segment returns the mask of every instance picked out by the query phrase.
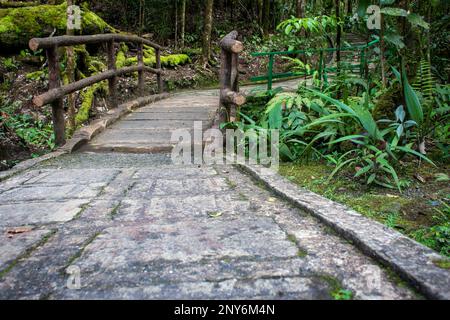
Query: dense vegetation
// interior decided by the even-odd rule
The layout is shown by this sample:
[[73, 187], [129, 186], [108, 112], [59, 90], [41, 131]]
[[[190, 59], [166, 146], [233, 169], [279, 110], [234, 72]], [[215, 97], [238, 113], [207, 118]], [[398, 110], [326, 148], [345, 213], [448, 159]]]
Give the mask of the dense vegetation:
[[[168, 90], [216, 85], [220, 53], [216, 43], [231, 30], [238, 30], [246, 49], [240, 61], [243, 82], [267, 72], [268, 56], [252, 57], [250, 52], [291, 51], [274, 57], [273, 73], [300, 77], [298, 91], [282, 92], [276, 88], [267, 92], [263, 83], [241, 110], [241, 122], [225, 125], [264, 133], [269, 129], [279, 129], [281, 139], [282, 173], [292, 180], [338, 201], [344, 202], [361, 212], [403, 232], [448, 256], [450, 248], [449, 175], [449, 148], [450, 4], [443, 0], [413, 1], [405, 0], [164, 0], [96, 0], [86, 1], [3, 1], [0, 7], [0, 149], [0, 158], [5, 168], [19, 160], [40, 154], [54, 148], [50, 108], [35, 110], [30, 101], [32, 95], [46, 89], [48, 73], [43, 52], [30, 52], [26, 47], [28, 38], [66, 33], [65, 13], [68, 3], [80, 4], [83, 14], [81, 34], [104, 32], [126, 32], [142, 35], [168, 47], [164, 53], [163, 64], [169, 73], [165, 84]], [[99, 84], [75, 95], [73, 105], [67, 100], [69, 133], [108, 110], [104, 97], [107, 93], [107, 84]], [[65, 57], [62, 67], [64, 81], [78, 80], [106, 69], [106, 55], [103, 47], [85, 46], [74, 48], [74, 53], [60, 52]], [[117, 52], [117, 66], [134, 65], [137, 60], [135, 47], [120, 46]], [[380, 5], [382, 16], [380, 29], [369, 30], [367, 24], [367, 7], [372, 4]], [[121, 96], [127, 98], [135, 93], [134, 76], [120, 81]], [[145, 48], [144, 63], [154, 66], [155, 56], [151, 48]], [[155, 92], [155, 79], [147, 78], [148, 92]], [[372, 209], [381, 202], [389, 203], [377, 212]]]

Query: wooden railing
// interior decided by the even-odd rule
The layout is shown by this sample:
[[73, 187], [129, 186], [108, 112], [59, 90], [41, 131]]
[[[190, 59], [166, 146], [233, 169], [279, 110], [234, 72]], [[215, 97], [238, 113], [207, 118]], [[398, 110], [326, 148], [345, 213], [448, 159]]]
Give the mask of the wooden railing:
[[[53, 122], [56, 145], [60, 146], [65, 143], [65, 135], [64, 96], [80, 90], [84, 88], [105, 80], [109, 80], [109, 104], [111, 108], [117, 107], [117, 78], [123, 75], [131, 73], [138, 72], [138, 86], [140, 95], [144, 94], [144, 72], [149, 72], [157, 75], [157, 81], [159, 93], [163, 91], [161, 63], [161, 53], [162, 47], [146, 39], [131, 35], [111, 34], [99, 34], [101, 35], [78, 36], [64, 36], [44, 38], [35, 38], [30, 40], [29, 47], [34, 51], [41, 49], [45, 49], [47, 54], [49, 74], [49, 91], [33, 98], [34, 104], [39, 107], [51, 103], [52, 105]], [[98, 44], [101, 43], [107, 43], [108, 53], [108, 70], [84, 79], [62, 86], [60, 78], [60, 64], [58, 54], [58, 48], [63, 47], [87, 44]], [[138, 44], [138, 65], [119, 69], [116, 68], [116, 60], [115, 43], [126, 42]], [[144, 65], [143, 56], [143, 45], [149, 45], [155, 49], [156, 61], [155, 68], [148, 67]]]
[[238, 35], [238, 31], [233, 31], [222, 39], [220, 43], [221, 49], [220, 91], [220, 101], [221, 107], [225, 107], [227, 115], [227, 119], [221, 119], [224, 121], [235, 121], [237, 117], [237, 107], [243, 105], [246, 101], [245, 97], [239, 93], [239, 73], [238, 69], [239, 63], [239, 54], [245, 49], [242, 43], [236, 40]]

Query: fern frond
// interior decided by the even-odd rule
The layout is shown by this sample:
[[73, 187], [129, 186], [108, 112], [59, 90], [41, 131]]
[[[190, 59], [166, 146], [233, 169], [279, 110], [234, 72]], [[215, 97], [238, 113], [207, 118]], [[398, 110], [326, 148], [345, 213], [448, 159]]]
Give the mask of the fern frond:
[[422, 59], [419, 68], [415, 83], [414, 82], [413, 88], [421, 93], [425, 99], [429, 101], [433, 99], [433, 94], [435, 86], [435, 81], [432, 75], [430, 63], [426, 59]]

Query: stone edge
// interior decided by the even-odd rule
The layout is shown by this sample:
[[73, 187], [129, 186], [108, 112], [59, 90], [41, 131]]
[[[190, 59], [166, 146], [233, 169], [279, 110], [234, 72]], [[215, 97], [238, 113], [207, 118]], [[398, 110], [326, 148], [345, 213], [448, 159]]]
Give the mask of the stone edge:
[[0, 173], [0, 182], [10, 178], [13, 176], [31, 168], [45, 161], [56, 158], [62, 155], [71, 153], [75, 151], [85, 144], [92, 140], [96, 136], [102, 132], [107, 128], [134, 110], [141, 107], [170, 97], [170, 93], [163, 93], [144, 97], [140, 97], [131, 101], [122, 104], [115, 109], [110, 110], [103, 118], [93, 121], [91, 124], [76, 131], [71, 139], [67, 141], [65, 145], [50, 153], [37, 158], [27, 160], [20, 163], [11, 169]]
[[309, 213], [331, 228], [341, 236], [352, 243], [365, 253], [396, 272], [400, 277], [412, 285], [427, 298], [439, 300], [450, 300], [450, 271], [436, 266], [434, 261], [447, 259], [434, 251], [390, 228], [380, 223], [365, 217], [343, 205], [335, 202], [302, 188], [282, 177], [274, 171], [258, 165], [238, 164], [238, 168], [262, 183], [271, 190], [297, 207]]

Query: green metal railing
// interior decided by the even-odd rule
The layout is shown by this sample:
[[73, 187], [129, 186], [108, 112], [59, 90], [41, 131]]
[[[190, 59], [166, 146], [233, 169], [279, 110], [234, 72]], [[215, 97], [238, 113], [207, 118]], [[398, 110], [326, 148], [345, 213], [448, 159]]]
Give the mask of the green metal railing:
[[[253, 77], [249, 80], [253, 82], [267, 81], [267, 90], [271, 91], [273, 87], [273, 80], [278, 79], [303, 76], [307, 77], [312, 75], [317, 72], [317, 77], [320, 82], [324, 81], [325, 84], [328, 84], [328, 77], [329, 73], [337, 72], [338, 68], [337, 66], [327, 67], [324, 55], [326, 53], [333, 53], [339, 51], [337, 48], [324, 48], [322, 49], [313, 49], [288, 51], [268, 52], [257, 52], [250, 54], [254, 57], [264, 57], [268, 56], [268, 69], [265, 75]], [[281, 56], [304, 55], [308, 57], [315, 54], [319, 54], [318, 65], [317, 69], [309, 68], [311, 69], [300, 72], [296, 72], [274, 73], [275, 56]], [[340, 49], [341, 53], [350, 52], [359, 52], [359, 63], [355, 65], [344, 60], [340, 62], [339, 69], [344, 70], [358, 71], [361, 77], [368, 78], [368, 64], [370, 63], [368, 55], [368, 49], [378, 43], [378, 39], [364, 45], [345, 47]]]

